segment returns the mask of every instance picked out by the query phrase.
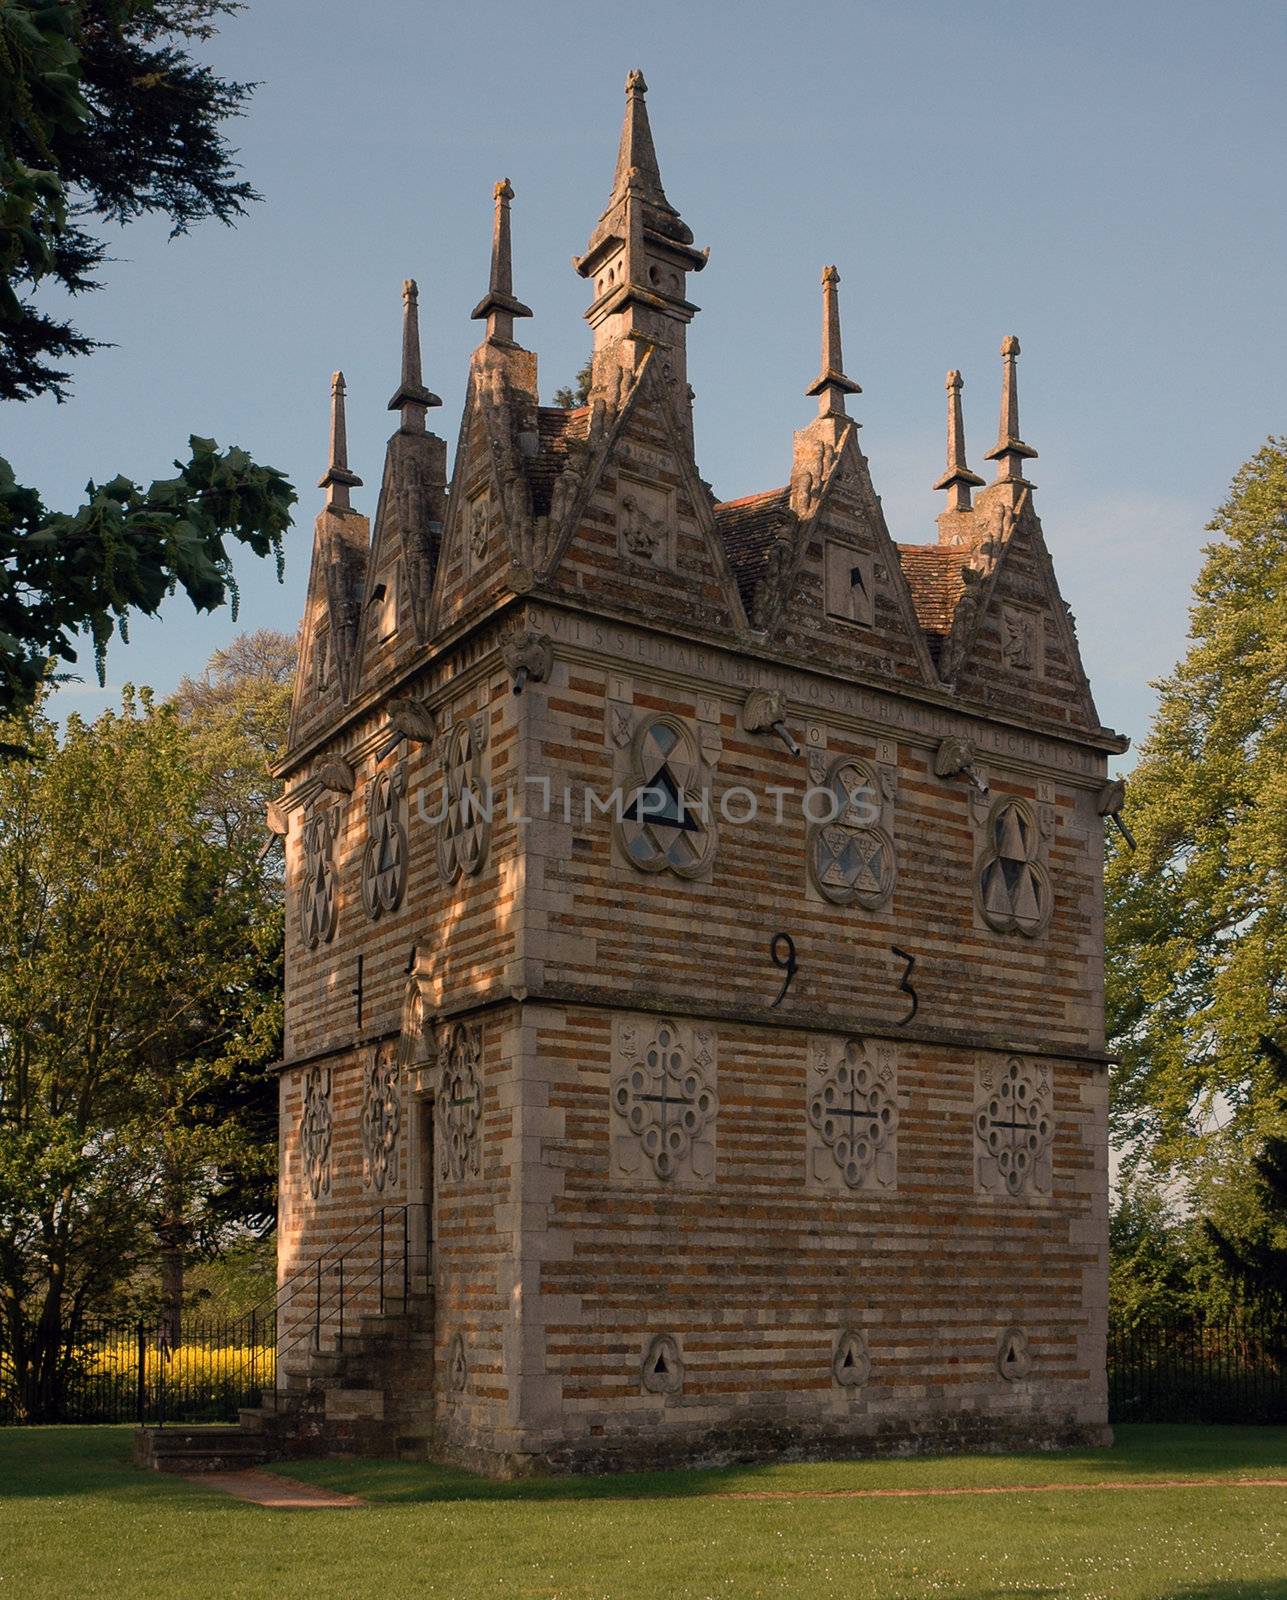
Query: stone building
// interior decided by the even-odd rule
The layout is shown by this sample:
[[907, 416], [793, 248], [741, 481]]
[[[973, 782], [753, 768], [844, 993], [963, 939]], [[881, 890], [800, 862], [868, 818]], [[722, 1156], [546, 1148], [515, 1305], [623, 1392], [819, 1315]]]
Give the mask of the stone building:
[[575, 266], [589, 292], [594, 376], [585, 405], [541, 404], [535, 356], [516, 341], [508, 182], [496, 185], [491, 270], [455, 453], [426, 426], [415, 283], [404, 286], [402, 374], [373, 527], [353, 505], [338, 373], [282, 795], [270, 814], [288, 845], [287, 1040], [281, 1070], [281, 1361], [312, 1400], [318, 1438], [435, 1454], [501, 1472], [771, 1454], [1095, 1443], [1106, 1439], [1107, 1155], [1101, 876], [1104, 822], [1121, 802], [1105, 765], [1127, 742], [1100, 724], [1037, 515], [1018, 419], [1015, 338], [1002, 344], [1001, 418], [990, 485], [966, 465], [959, 373], [948, 373], [946, 503], [930, 543], [893, 542], [848, 408], [861, 390], [842, 365], [837, 270], [824, 268], [817, 415], [794, 434], [785, 483], [718, 502], [695, 464], [686, 353], [692, 279], [708, 259], [662, 188], [639, 72], [631, 72], [611, 196]]

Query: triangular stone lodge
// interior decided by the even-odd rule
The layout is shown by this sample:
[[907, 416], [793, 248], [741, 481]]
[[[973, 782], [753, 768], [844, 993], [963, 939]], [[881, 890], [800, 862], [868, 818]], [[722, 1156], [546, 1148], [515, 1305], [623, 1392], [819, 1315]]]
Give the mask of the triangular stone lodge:
[[280, 1355], [283, 1447], [397, 1449], [502, 1472], [626, 1467], [749, 1456], [1091, 1444], [1106, 1439], [1107, 1161], [1102, 879], [1108, 760], [1126, 741], [1100, 725], [1036, 511], [1018, 419], [1017, 339], [1002, 345], [1002, 411], [990, 485], [967, 466], [959, 372], [948, 373], [947, 504], [930, 543], [893, 542], [850, 413], [862, 391], [843, 363], [838, 271], [824, 269], [817, 413], [783, 450], [785, 482], [718, 503], [695, 463], [686, 345], [702, 251], [663, 188], [640, 72], [631, 72], [611, 197], [574, 267], [589, 286], [594, 375], [584, 405], [542, 404], [535, 356], [516, 342], [510, 181], [493, 193], [492, 266], [455, 449], [428, 430], [416, 284], [404, 286], [402, 368], [373, 528], [352, 503], [363, 484], [347, 461], [343, 375], [333, 382], [331, 455], [315, 537], [278, 819], [287, 847], [286, 1046], [281, 1068]]

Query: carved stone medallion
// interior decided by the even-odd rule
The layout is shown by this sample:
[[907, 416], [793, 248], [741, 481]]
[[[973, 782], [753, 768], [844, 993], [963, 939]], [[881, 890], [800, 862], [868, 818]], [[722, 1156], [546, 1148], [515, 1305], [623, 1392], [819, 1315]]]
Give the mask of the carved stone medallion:
[[303, 871], [300, 893], [300, 924], [304, 946], [311, 950], [335, 937], [338, 915], [338, 890], [334, 857], [334, 848], [340, 825], [340, 807], [336, 804], [316, 805], [305, 818], [302, 837]]
[[614, 1176], [630, 1178], [649, 1171], [661, 1182], [712, 1182], [715, 1174], [714, 1124], [718, 1114], [714, 1036], [707, 1027], [682, 1028], [674, 1022], [621, 1019], [616, 1025], [616, 1059], [610, 1091], [613, 1112], [612, 1165]]
[[400, 906], [405, 891], [407, 875], [407, 832], [403, 816], [403, 803], [405, 792], [405, 766], [401, 762], [393, 771], [376, 773], [367, 786], [367, 839], [362, 857], [361, 884], [364, 907], [369, 917], [375, 918]]
[[333, 1118], [331, 1099], [331, 1070], [313, 1066], [307, 1073], [304, 1082], [300, 1129], [300, 1151], [311, 1194], [314, 1199], [330, 1191]]
[[444, 1068], [440, 1102], [442, 1129], [441, 1175], [457, 1181], [478, 1176], [481, 1170], [480, 1127], [482, 1108], [481, 1065], [481, 1028], [476, 1025], [456, 1024], [451, 1031]]
[[664, 714], [641, 720], [632, 737], [630, 762], [620, 819], [614, 823], [622, 849], [632, 865], [643, 872], [670, 872], [682, 878], [698, 878], [708, 870], [718, 845], [709, 773], [695, 733], [680, 719]]
[[1049, 1194], [1052, 1180], [1051, 1148], [1054, 1134], [1053, 1093], [1049, 1067], [1042, 1061], [1028, 1062], [1017, 1056], [998, 1063], [994, 1058], [982, 1058], [977, 1072], [978, 1092], [975, 1115], [976, 1155], [976, 1187], [982, 1193]]
[[988, 926], [1001, 933], [1017, 933], [1032, 939], [1042, 932], [1049, 922], [1053, 899], [1048, 875], [1039, 858], [1044, 850], [1038, 816], [1022, 797], [1002, 795], [992, 803], [986, 819], [984, 849], [976, 866], [976, 893], [981, 916]]
[[1011, 1327], [1004, 1330], [998, 1343], [996, 1359], [997, 1370], [1004, 1379], [1011, 1382], [1020, 1381], [1029, 1376], [1032, 1368], [1032, 1358], [1026, 1334], [1021, 1328]]
[[809, 1176], [814, 1185], [892, 1192], [896, 1185], [898, 1112], [896, 1070], [892, 1046], [852, 1038], [843, 1042], [825, 1038], [814, 1040], [807, 1107]]
[[640, 1379], [643, 1390], [650, 1393], [671, 1394], [680, 1392], [683, 1386], [684, 1368], [681, 1349], [674, 1335], [660, 1334], [653, 1337], [647, 1346], [641, 1366]]
[[485, 862], [491, 829], [490, 797], [485, 796], [484, 752], [486, 740], [486, 725], [482, 716], [460, 721], [453, 726], [446, 741], [442, 760], [445, 786], [443, 819], [439, 825], [437, 851], [440, 873], [447, 884], [479, 872]]
[[864, 1333], [856, 1330], [843, 1329], [837, 1337], [833, 1351], [832, 1372], [834, 1382], [840, 1387], [855, 1388], [865, 1385], [870, 1375], [870, 1358]]
[[[839, 756], [829, 764], [821, 787], [831, 792], [834, 820], [810, 823], [807, 842], [809, 874], [814, 885], [827, 900], [840, 905], [857, 904], [872, 912], [886, 904], [893, 892], [896, 878], [896, 861], [893, 840], [883, 821], [890, 804], [876, 771], [867, 763], [854, 757]], [[823, 813], [823, 800], [818, 797], [816, 814]]]
[[401, 1123], [401, 1087], [396, 1046], [391, 1041], [374, 1048], [365, 1067], [362, 1118], [363, 1172], [365, 1185], [382, 1191], [396, 1186], [398, 1179], [398, 1140]]

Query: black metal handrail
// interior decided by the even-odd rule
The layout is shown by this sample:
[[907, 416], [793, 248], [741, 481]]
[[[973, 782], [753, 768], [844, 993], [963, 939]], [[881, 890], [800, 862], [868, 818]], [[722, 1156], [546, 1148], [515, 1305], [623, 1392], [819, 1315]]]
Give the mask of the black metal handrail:
[[[274, 1397], [279, 1393], [285, 1357], [307, 1342], [320, 1351], [323, 1324], [336, 1314], [338, 1349], [343, 1347], [345, 1309], [349, 1299], [363, 1287], [372, 1286], [378, 1273], [378, 1302], [381, 1313], [385, 1310], [389, 1263], [387, 1219], [392, 1216], [401, 1220], [400, 1276], [404, 1309], [410, 1294], [412, 1254], [411, 1225], [413, 1211], [426, 1210], [424, 1202], [382, 1207], [363, 1224], [358, 1224], [320, 1256], [284, 1279], [272, 1299], [261, 1301], [258, 1306], [271, 1305], [274, 1330]], [[312, 1296], [311, 1327], [283, 1344], [286, 1309], [306, 1293]], [[374, 1260], [366, 1267], [349, 1273], [346, 1285], [345, 1263], [372, 1241], [378, 1246]], [[257, 1349], [252, 1346], [250, 1356], [227, 1376], [231, 1384], [243, 1377], [257, 1359]], [[337, 1284], [323, 1295], [323, 1280], [331, 1271], [336, 1274]], [[165, 1425], [164, 1387], [162, 1383], [158, 1425]], [[336, 1256], [331, 1252], [343, 1242], [349, 1247]], [[259, 1308], [255, 1307], [245, 1316], [253, 1320]]]

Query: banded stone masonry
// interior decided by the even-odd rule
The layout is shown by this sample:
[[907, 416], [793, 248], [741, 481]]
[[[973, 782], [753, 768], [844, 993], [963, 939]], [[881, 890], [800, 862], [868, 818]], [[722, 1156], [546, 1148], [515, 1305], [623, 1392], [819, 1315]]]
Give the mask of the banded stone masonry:
[[593, 356], [584, 404], [541, 404], [535, 356], [516, 342], [510, 181], [494, 187], [491, 263], [456, 451], [427, 429], [416, 283], [403, 286], [403, 364], [373, 526], [354, 506], [340, 374], [301, 638], [301, 665], [275, 817], [287, 830], [286, 1056], [281, 1065], [281, 1276], [330, 1258], [383, 1208], [408, 1207], [414, 1278], [395, 1314], [422, 1324], [383, 1361], [383, 1414], [423, 1417], [435, 1455], [495, 1472], [610, 1468], [757, 1455], [1102, 1443], [1106, 1431], [1107, 1155], [1101, 880], [1109, 761], [1127, 742], [1100, 724], [1038, 518], [1018, 418], [1017, 339], [1005, 339], [995, 482], [967, 467], [960, 372], [948, 373], [947, 502], [929, 542], [893, 541], [849, 410], [862, 390], [844, 370], [837, 269], [823, 270], [818, 413], [795, 432], [780, 486], [719, 502], [697, 470], [686, 349], [693, 279], [707, 260], [662, 186], [641, 73], [632, 72], [611, 196], [574, 268], [589, 285]]

